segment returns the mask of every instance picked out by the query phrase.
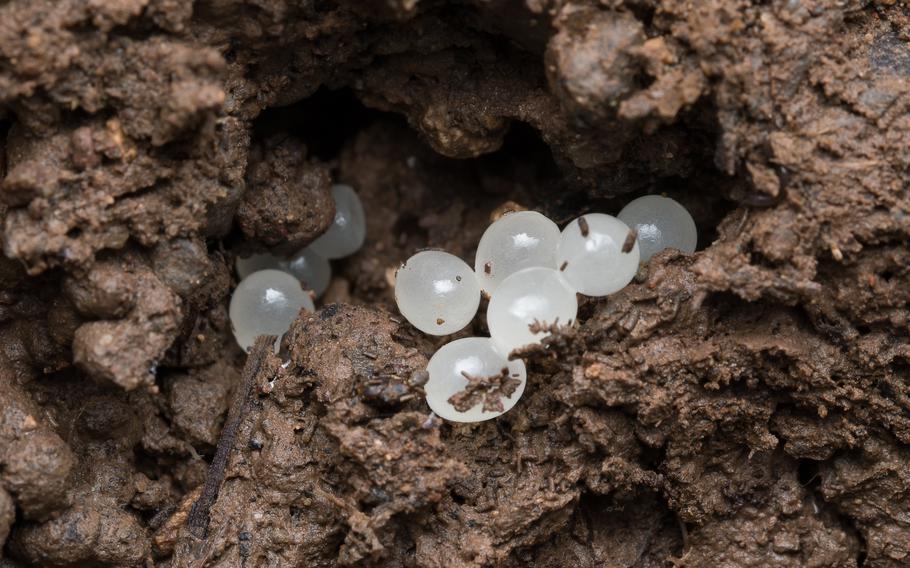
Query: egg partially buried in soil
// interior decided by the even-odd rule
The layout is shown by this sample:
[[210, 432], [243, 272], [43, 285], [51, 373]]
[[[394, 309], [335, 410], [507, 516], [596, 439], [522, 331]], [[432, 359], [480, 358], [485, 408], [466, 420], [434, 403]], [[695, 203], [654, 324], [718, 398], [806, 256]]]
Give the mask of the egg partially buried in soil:
[[697, 243], [697, 228], [691, 215], [683, 206], [673, 199], [657, 195], [648, 195], [636, 199], [627, 204], [619, 213], [618, 218], [637, 232], [637, 238], [640, 249], [641, 261], [646, 262], [655, 254], [666, 248], [673, 248], [689, 254], [695, 251]]
[[249, 350], [259, 335], [275, 335], [280, 336], [287, 332], [301, 310], [314, 311], [314, 304], [309, 294], [301, 288], [299, 280], [288, 273], [272, 269], [256, 271], [243, 279], [234, 290], [230, 301], [229, 314], [234, 335], [239, 345], [245, 350]]
[[238, 257], [236, 261], [236, 268], [238, 275], [241, 279], [256, 271], [267, 269], [274, 269], [286, 272], [298, 278], [305, 288], [313, 291], [317, 297], [322, 295], [328, 287], [331, 279], [331, 267], [329, 261], [307, 247], [299, 251], [289, 258], [283, 258], [267, 253], [254, 254], [249, 257]]
[[327, 231], [309, 245], [312, 250], [326, 259], [337, 259], [352, 255], [360, 249], [364, 242], [366, 234], [365, 215], [361, 201], [354, 189], [346, 185], [338, 184], [331, 187], [331, 193], [335, 202], [336, 212], [333, 222]]
[[503, 281], [493, 294], [487, 309], [487, 322], [493, 341], [498, 349], [506, 356], [514, 349], [537, 342], [549, 333], [545, 331], [531, 331], [530, 326], [535, 323], [569, 325], [576, 319], [578, 303], [575, 292], [555, 270], [550, 268], [532, 267], [515, 273]]
[[429, 379], [424, 387], [428, 405], [441, 418], [456, 422], [478, 422], [498, 417], [511, 409], [523, 395], [526, 382], [526, 371], [524, 363], [520, 360], [509, 361], [494, 347], [490, 338], [479, 337], [457, 339], [445, 345], [432, 356], [427, 367]]

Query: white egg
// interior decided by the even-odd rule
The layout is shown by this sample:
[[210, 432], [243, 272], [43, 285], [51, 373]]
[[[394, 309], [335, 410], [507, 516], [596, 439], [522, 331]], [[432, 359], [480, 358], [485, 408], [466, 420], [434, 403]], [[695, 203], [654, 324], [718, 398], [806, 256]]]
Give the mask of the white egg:
[[395, 297], [400, 311], [411, 324], [429, 335], [447, 335], [458, 331], [465, 327], [476, 315], [480, 299], [480, 288], [474, 273], [466, 263], [454, 255], [440, 251], [423, 251], [414, 255], [403, 264], [396, 274]]
[[302, 289], [299, 280], [288, 273], [272, 269], [268, 269], [254, 272], [242, 280], [235, 289], [231, 298], [229, 312], [233, 332], [238, 343], [244, 350], [249, 350], [259, 335], [276, 335], [280, 336], [285, 333], [296, 318], [300, 310], [314, 311], [314, 304], [308, 293]]
[[329, 261], [307, 247], [298, 252], [289, 258], [283, 258], [267, 253], [256, 254], [245, 258], [238, 257], [236, 261], [236, 267], [238, 275], [242, 279], [254, 272], [265, 269], [274, 269], [286, 272], [298, 278], [305, 289], [311, 290], [319, 297], [326, 291], [331, 279], [331, 267]]
[[317, 296], [321, 296], [329, 286], [332, 273], [329, 261], [308, 247], [303, 249], [288, 259], [285, 270], [299, 279], [303, 284], [305, 289], [312, 290]]
[[621, 252], [630, 232], [629, 227], [617, 218], [604, 214], [592, 213], [574, 220], [563, 229], [557, 251], [557, 261], [560, 272], [567, 282], [580, 293], [590, 296], [602, 296], [614, 293], [625, 287], [635, 275], [638, 269], [640, 256], [639, 246], [636, 241], [629, 252]]
[[560, 233], [556, 224], [542, 214], [532, 211], [522, 211], [508, 214], [491, 224], [486, 230], [480, 240], [475, 259], [475, 270], [483, 290], [489, 294], [493, 293], [498, 285], [506, 278], [517, 271], [531, 267], [541, 267], [554, 268], [556, 261], [556, 248], [558, 244]]
[[[437, 415], [447, 420], [458, 422], [477, 422], [498, 417], [512, 408], [523, 394], [526, 382], [525, 364], [520, 360], [509, 361], [493, 347], [490, 338], [471, 337], [456, 340], [445, 345], [434, 354], [428, 364], [429, 379], [424, 388], [428, 405]], [[507, 397], [496, 388], [492, 390], [478, 390], [477, 402], [463, 413], [453, 406], [449, 399], [469, 386], [469, 378], [476, 380], [492, 377], [495, 387], [504, 386], [512, 393]], [[487, 410], [483, 410], [486, 402]]]
[[345, 257], [357, 252], [363, 244], [366, 235], [365, 216], [362, 204], [356, 192], [349, 186], [340, 184], [332, 186], [331, 193], [335, 202], [336, 210], [334, 221], [327, 231], [310, 244], [311, 249], [325, 258], [334, 259]]
[[487, 311], [487, 323], [493, 340], [502, 353], [506, 355], [518, 347], [537, 342], [549, 333], [545, 331], [532, 332], [529, 328], [535, 321], [539, 323], [568, 325], [575, 320], [577, 313], [577, 302], [576, 293], [557, 271], [551, 268], [531, 267], [517, 272], [507, 278], [498, 286], [489, 303]]
[[284, 259], [268, 253], [258, 253], [247, 257], [237, 257], [235, 264], [236, 271], [241, 280], [256, 271], [268, 269], [282, 270], [287, 265]]
[[642, 261], [647, 261], [656, 253], [666, 248], [673, 248], [690, 254], [695, 251], [697, 243], [697, 229], [693, 218], [683, 206], [673, 199], [656, 195], [648, 195], [636, 199], [627, 204], [619, 213], [618, 218], [637, 231]]

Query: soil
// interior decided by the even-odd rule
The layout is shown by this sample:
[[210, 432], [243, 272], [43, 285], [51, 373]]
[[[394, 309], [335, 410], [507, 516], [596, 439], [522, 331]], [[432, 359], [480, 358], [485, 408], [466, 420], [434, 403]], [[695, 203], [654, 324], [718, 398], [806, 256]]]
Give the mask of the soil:
[[[0, 567], [407, 567], [910, 566], [910, 6], [898, 0], [600, 0], [407, 1], [323, 0], [0, 0], [0, 190], [3, 251], [0, 261]], [[690, 257], [669, 250], [655, 256], [626, 289], [606, 299], [582, 301], [576, 327], [556, 329], [544, 346], [527, 350], [528, 387], [519, 405], [497, 420], [476, 424], [448, 424], [429, 414], [420, 390], [428, 357], [448, 340], [421, 335], [396, 314], [391, 283], [397, 265], [420, 248], [440, 247], [469, 260], [490, 218], [508, 207], [540, 210], [561, 224], [589, 211], [617, 212], [629, 199], [655, 191], [672, 196], [691, 210], [700, 231], [699, 251]], [[281, 357], [262, 344], [247, 357], [233, 342], [226, 310], [236, 255], [270, 247], [293, 251], [322, 234], [334, 216], [328, 188], [337, 181], [356, 187], [368, 213], [367, 243], [357, 255], [333, 264], [334, 279], [316, 314], [303, 313], [283, 339]], [[458, 337], [486, 333], [482, 315]]]

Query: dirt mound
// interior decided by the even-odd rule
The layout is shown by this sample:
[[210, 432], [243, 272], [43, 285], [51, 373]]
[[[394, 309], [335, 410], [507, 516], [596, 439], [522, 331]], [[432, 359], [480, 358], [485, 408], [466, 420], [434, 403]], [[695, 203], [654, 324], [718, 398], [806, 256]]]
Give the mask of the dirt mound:
[[[221, 0], [0, 1], [0, 196], [4, 258], [0, 256], [0, 566], [448, 566], [910, 566], [910, 270], [910, 10], [895, 1], [644, 0], [484, 2]], [[397, 317], [390, 280], [399, 263], [422, 247], [440, 247], [469, 259], [492, 214], [509, 202], [542, 211], [561, 224], [586, 211], [616, 212], [634, 196], [665, 191], [691, 210], [701, 233], [697, 254], [659, 253], [620, 294], [580, 305], [578, 326], [552, 335], [545, 349], [528, 350], [528, 388], [518, 406], [498, 420], [474, 425], [445, 424], [429, 414], [419, 388], [427, 358], [446, 340], [423, 336]], [[302, 315], [283, 340], [288, 363], [261, 348], [247, 358], [232, 341], [227, 312], [235, 256], [269, 247], [293, 251], [322, 234], [334, 217], [329, 188], [336, 181], [356, 187], [367, 212], [367, 243], [356, 256], [333, 263], [334, 279], [317, 313]], [[485, 333], [483, 317], [458, 336]]]

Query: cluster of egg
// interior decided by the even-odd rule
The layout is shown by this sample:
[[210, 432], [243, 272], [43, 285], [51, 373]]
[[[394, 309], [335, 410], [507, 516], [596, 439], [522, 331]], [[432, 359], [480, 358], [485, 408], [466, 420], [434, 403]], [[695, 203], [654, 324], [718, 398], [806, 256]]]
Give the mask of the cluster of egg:
[[235, 338], [244, 351], [250, 349], [258, 335], [284, 335], [301, 310], [314, 311], [313, 299], [308, 290], [317, 298], [326, 290], [332, 277], [329, 260], [343, 258], [356, 252], [363, 244], [366, 231], [364, 210], [359, 198], [351, 187], [344, 185], [334, 185], [331, 190], [336, 209], [333, 223], [327, 231], [305, 248], [288, 258], [265, 253], [237, 259], [236, 270], [241, 280], [231, 297], [229, 313]]
[[[430, 335], [448, 335], [462, 329], [472, 321], [480, 304], [481, 291], [490, 297], [486, 317], [491, 337], [472, 337], [455, 340], [440, 348], [429, 361], [426, 400], [438, 416], [455, 422], [474, 422], [494, 418], [511, 409], [522, 395], [526, 379], [525, 367], [521, 359], [509, 360], [509, 354], [517, 348], [540, 341], [551, 325], [569, 325], [577, 318], [577, 292], [588, 296], [605, 296], [621, 290], [634, 278], [640, 264], [665, 247], [694, 253], [697, 237], [695, 222], [685, 208], [670, 198], [652, 195], [633, 200], [615, 217], [599, 213], [587, 214], [569, 223], [561, 232], [554, 222], [538, 212], [526, 211], [507, 214], [489, 226], [479, 242], [473, 271], [462, 259], [442, 251], [421, 251], [403, 263], [396, 276], [395, 295], [399, 310], [412, 325]], [[477, 392], [473, 398], [464, 398], [464, 393]]]

